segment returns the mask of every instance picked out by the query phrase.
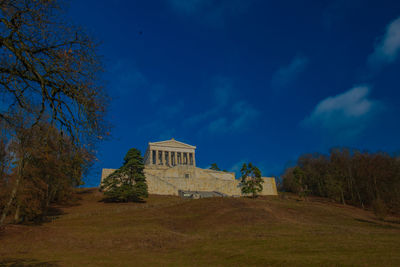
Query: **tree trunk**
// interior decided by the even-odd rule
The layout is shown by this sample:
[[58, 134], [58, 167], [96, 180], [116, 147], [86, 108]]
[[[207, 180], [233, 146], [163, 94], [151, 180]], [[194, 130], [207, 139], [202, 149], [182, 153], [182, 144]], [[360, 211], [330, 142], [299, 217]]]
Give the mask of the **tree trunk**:
[[14, 223], [17, 224], [20, 222], [20, 204], [18, 203], [14, 217]]
[[18, 175], [12, 191], [9, 199], [3, 210], [0, 220], [0, 227], [2, 226], [8, 213], [13, 202], [16, 196], [20, 181], [20, 177]]
[[357, 191], [358, 197], [362, 208], [364, 209], [364, 205], [362, 200], [361, 197], [361, 196], [358, 190]]
[[3, 225], [7, 215], [10, 210], [12, 204], [17, 194], [18, 188], [19, 190], [19, 185], [22, 178], [22, 172], [24, 161], [22, 158], [18, 165], [18, 170], [16, 180], [9, 199], [4, 208], [2, 214], [0, 218], [0, 227]]
[[343, 190], [341, 190], [341, 194], [342, 204], [345, 205], [346, 205], [345, 201], [344, 194]]

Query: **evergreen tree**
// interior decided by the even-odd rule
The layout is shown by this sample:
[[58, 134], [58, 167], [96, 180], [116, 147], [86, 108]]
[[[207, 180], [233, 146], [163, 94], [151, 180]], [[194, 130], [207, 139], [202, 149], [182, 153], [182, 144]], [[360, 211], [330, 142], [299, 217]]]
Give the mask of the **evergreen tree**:
[[148, 189], [144, 173], [144, 161], [140, 151], [137, 149], [133, 148], [129, 150], [124, 158], [123, 166], [118, 169], [111, 174], [103, 180], [101, 187], [104, 191], [106, 201], [115, 202], [143, 201], [143, 197], [144, 198], [148, 197]]
[[217, 164], [216, 163], [212, 163], [209, 169], [217, 171], [221, 171]]
[[253, 198], [257, 197], [257, 194], [261, 192], [263, 189], [262, 183], [264, 182], [261, 177], [261, 172], [257, 167], [250, 163], [247, 165], [244, 163], [241, 169], [241, 190], [243, 194], [251, 194]]

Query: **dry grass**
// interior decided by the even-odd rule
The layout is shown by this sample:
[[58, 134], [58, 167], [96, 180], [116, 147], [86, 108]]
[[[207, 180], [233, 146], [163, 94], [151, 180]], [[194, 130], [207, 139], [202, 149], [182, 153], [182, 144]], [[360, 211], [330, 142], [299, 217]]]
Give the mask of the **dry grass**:
[[53, 217], [54, 221], [38, 226], [9, 225], [0, 235], [0, 266], [190, 266], [246, 266], [250, 265], [267, 266], [335, 266], [339, 265], [356, 266], [400, 266], [400, 226], [398, 218], [391, 218], [387, 222], [376, 221], [372, 213], [352, 207], [323, 202], [319, 199], [312, 199], [306, 202], [294, 199], [266, 198], [253, 199], [239, 198], [184, 200], [177, 197], [151, 196], [146, 203], [134, 203], [118, 204], [98, 202], [102, 198], [102, 194], [93, 189], [79, 192], [79, 205], [67, 207], [54, 207], [62, 209], [63, 215]]

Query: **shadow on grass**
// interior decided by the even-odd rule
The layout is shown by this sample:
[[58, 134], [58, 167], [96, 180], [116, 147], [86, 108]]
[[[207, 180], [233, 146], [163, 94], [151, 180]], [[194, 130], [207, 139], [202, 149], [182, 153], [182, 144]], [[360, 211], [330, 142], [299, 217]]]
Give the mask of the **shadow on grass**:
[[60, 218], [60, 216], [67, 214], [61, 208], [53, 206], [50, 206], [47, 210], [47, 211], [45, 215], [41, 215], [28, 221], [24, 221], [16, 224], [10, 224], [13, 225], [17, 225], [36, 226], [40, 226], [46, 223], [48, 223], [56, 220]]
[[103, 198], [98, 201], [98, 202], [107, 203], [136, 203], [143, 204], [147, 203], [147, 201], [142, 199], [128, 200], [130, 201], [122, 200], [106, 198]]
[[9, 258], [7, 259], [0, 259], [0, 267], [11, 267], [11, 266], [15, 267], [19, 266], [26, 267], [47, 267], [60, 266], [54, 262], [46, 261], [40, 261], [33, 259], [21, 259]]
[[76, 194], [80, 195], [87, 194], [91, 194], [95, 192], [96, 191], [98, 191], [98, 189], [88, 188], [90, 189], [80, 189], [76, 191]]
[[398, 220], [385, 220], [385, 222], [387, 222], [395, 224], [400, 224], [400, 219]]
[[67, 214], [61, 208], [54, 206], [50, 206], [47, 210], [47, 211], [45, 215], [39, 216], [28, 221], [20, 223], [18, 223], [22, 225], [35, 226], [40, 226], [46, 223], [48, 223], [56, 220], [60, 218], [60, 216]]
[[394, 226], [382, 223], [377, 222], [375, 221], [371, 221], [369, 220], [356, 218], [355, 220], [361, 222], [370, 224], [371, 226], [380, 227], [378, 228], [393, 229], [398, 229], [398, 227], [394, 227]]
[[40, 224], [43, 223], [50, 222], [59, 219], [61, 215], [65, 215], [66, 214], [62, 209], [58, 207], [50, 206], [47, 211], [47, 213], [45, 217], [42, 220]]

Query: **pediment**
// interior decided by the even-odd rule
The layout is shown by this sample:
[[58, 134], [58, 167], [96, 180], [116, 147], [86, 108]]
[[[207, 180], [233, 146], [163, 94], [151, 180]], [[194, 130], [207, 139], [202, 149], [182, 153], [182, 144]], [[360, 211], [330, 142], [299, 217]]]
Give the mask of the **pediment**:
[[167, 147], [182, 148], [192, 149], [196, 149], [196, 146], [194, 146], [177, 141], [177, 140], [172, 139], [170, 140], [155, 142], [150, 142], [149, 145], [151, 145], [163, 147]]

